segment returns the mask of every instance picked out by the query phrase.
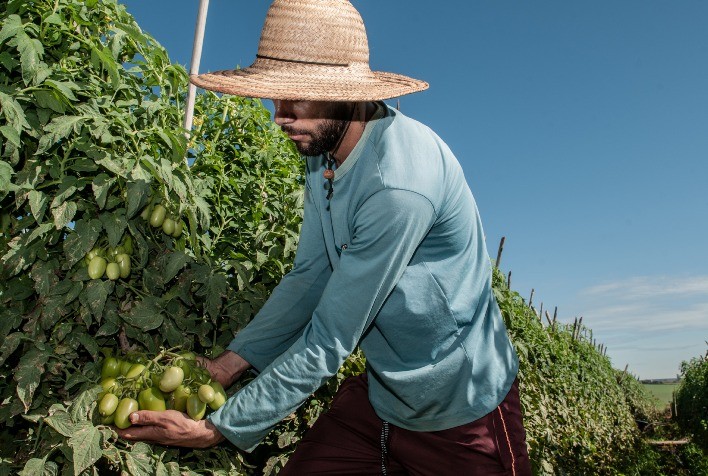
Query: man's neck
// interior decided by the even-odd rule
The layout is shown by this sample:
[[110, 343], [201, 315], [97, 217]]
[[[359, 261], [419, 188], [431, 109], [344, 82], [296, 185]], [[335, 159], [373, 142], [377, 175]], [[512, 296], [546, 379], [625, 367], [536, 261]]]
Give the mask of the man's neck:
[[335, 160], [337, 167], [340, 167], [350, 154], [362, 136], [367, 123], [375, 113], [377, 105], [373, 102], [362, 102], [356, 104], [354, 109], [353, 116], [342, 140], [335, 154], [332, 154]]

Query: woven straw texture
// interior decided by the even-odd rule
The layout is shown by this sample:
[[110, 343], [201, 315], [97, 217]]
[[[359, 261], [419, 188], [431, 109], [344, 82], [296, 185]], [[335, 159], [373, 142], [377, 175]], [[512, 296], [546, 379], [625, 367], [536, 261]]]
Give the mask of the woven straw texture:
[[369, 51], [366, 31], [360, 15], [348, 0], [275, 0], [269, 9], [261, 35], [257, 58], [250, 67], [236, 70], [226, 70], [192, 76], [190, 81], [201, 88], [240, 96], [290, 100], [352, 101], [366, 101], [386, 99], [428, 89], [426, 82], [397, 74], [371, 71], [369, 65]]

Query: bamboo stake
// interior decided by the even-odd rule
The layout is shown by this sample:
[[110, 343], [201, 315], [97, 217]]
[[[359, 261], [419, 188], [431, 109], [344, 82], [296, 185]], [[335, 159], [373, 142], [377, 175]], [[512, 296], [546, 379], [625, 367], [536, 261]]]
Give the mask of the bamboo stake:
[[547, 310], [545, 312], [546, 321], [547, 319], [549, 326], [552, 326], [552, 322], [549, 314]]
[[[194, 41], [190, 69], [190, 76], [199, 74], [199, 70], [208, 9], [209, 4], [209, 0], [200, 0], [200, 2], [195, 29]], [[184, 124], [184, 128], [186, 131], [186, 136], [189, 138], [193, 122], [193, 116], [196, 93], [196, 86], [190, 82], [188, 91]], [[185, 155], [185, 163], [187, 163], [187, 158]]]
[[530, 295], [528, 304], [530, 308], [532, 305], [533, 298], [534, 296], [534, 291], [536, 291], [532, 288]]

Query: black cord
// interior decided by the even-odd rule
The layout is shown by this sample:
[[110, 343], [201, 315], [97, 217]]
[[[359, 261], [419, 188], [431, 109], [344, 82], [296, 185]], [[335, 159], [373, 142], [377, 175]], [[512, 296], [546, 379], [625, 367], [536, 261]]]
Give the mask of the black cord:
[[328, 191], [326, 198], [328, 200], [330, 200], [333, 194], [333, 178], [334, 174], [333, 171], [333, 167], [336, 161], [328, 151], [326, 158], [327, 162], [327, 170], [332, 172], [327, 179], [329, 184]]

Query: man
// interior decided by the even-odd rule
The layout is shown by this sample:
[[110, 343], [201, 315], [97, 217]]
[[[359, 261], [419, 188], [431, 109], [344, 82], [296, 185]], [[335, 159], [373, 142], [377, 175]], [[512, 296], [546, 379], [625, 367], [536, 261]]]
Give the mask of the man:
[[295, 263], [253, 321], [236, 336], [225, 353], [204, 365], [226, 388], [250, 367], [260, 374], [205, 421], [194, 422], [177, 412], [136, 412], [130, 416], [134, 426], [119, 433], [124, 437], [173, 445], [210, 446], [227, 439], [242, 450], [251, 451], [273, 427], [330, 378], [358, 345], [367, 357], [367, 374], [345, 380], [328, 412], [321, 416], [299, 445], [282, 474], [319, 474], [530, 475], [516, 379], [518, 362], [492, 292], [490, 263], [476, 206], [460, 166], [446, 145], [427, 127], [386, 106], [381, 100], [427, 89], [427, 83], [403, 76], [369, 70], [366, 32], [359, 14], [347, 0], [274, 0], [266, 19], [255, 64], [243, 70], [217, 72], [193, 77], [192, 82], [204, 88], [232, 94], [273, 99], [276, 121], [307, 159], [305, 212]]

